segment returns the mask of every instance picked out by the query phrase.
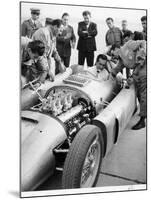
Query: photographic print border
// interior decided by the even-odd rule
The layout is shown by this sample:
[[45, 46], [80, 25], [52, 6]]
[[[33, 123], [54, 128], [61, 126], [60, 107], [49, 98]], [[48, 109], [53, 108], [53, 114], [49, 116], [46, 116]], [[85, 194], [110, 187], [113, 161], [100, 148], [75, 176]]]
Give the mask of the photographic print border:
[[[68, 191], [62, 190], [62, 189], [58, 191], [59, 190], [42, 191], [22, 192], [21, 189], [21, 119], [19, 125], [20, 127], [20, 137], [19, 141], [20, 147], [20, 173], [20, 196], [21, 198], [36, 197], [41, 197], [56, 196], [75, 195], [91, 194], [104, 193], [122, 192], [137, 191], [147, 190], [148, 189], [147, 185], [148, 187], [147, 181], [148, 183], [148, 173], [147, 171], [148, 169], [146, 164], [146, 175], [147, 173], [146, 180], [147, 178], [146, 184], [142, 185], [136, 185], [136, 187], [135, 189], [135, 185], [131, 186], [113, 186], [113, 188], [117, 188], [116, 187], [118, 188], [113, 190], [109, 187], [105, 188], [106, 187], [97, 187], [97, 189], [95, 188], [83, 189], [81, 190], [85, 190], [82, 192], [80, 192], [81, 189], [72, 189], [73, 190], [68, 189]], [[22, 3], [32, 4], [44, 4], [55, 5], [66, 6], [70, 6], [91, 7], [117, 9], [139, 10], [144, 10], [146, 13], [147, 18], [148, 16], [148, 10], [146, 9], [129, 8], [121, 7], [115, 7], [101, 6], [83, 5], [69, 4], [53, 3], [39, 2], [35, 2], [29, 1], [31, 2], [24, 1], [20, 1], [19, 4], [20, 4], [19, 7], [19, 34], [20, 32], [19, 39], [19, 49], [20, 61], [21, 59], [20, 49], [21, 45], [21, 7]], [[147, 163], [148, 151], [147, 153], [148, 145], [148, 126], [146, 126], [146, 161]], [[20, 79], [19, 82], [19, 87], [20, 93], [19, 91], [20, 102], [20, 106], [21, 104], [21, 88]], [[20, 69], [20, 65], [19, 68], [19, 73], [21, 73]], [[147, 49], [147, 56], [148, 54], [148, 47]], [[20, 108], [20, 115], [21, 113], [21, 106]], [[104, 188], [104, 191], [100, 191], [103, 189]], [[148, 108], [148, 104], [147, 102], [147, 106]], [[148, 69], [148, 64], [147, 67]], [[148, 118], [147, 121], [148, 123]], [[20, 117], [21, 118], [21, 114]]]

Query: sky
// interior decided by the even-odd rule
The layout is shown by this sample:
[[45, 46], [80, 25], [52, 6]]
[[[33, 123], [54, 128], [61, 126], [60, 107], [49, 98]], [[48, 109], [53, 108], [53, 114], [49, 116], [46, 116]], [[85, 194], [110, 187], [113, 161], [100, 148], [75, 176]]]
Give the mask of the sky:
[[[145, 10], [123, 9], [112, 8], [94, 7], [81, 6], [61, 5], [48, 4], [26, 3], [22, 3], [21, 6], [21, 22], [22, 22], [26, 19], [30, 18], [30, 8], [38, 8], [41, 10], [40, 19], [44, 25], [45, 19], [47, 17], [54, 18], [61, 18], [62, 14], [65, 12], [69, 13], [70, 17], [70, 25], [72, 25], [76, 36], [78, 40], [78, 38], [77, 34], [78, 22], [83, 20], [82, 13], [83, 11], [88, 10], [90, 11], [92, 16], [91, 20], [97, 24], [98, 34], [96, 37], [97, 49], [97, 50], [96, 54], [101, 53], [104, 51], [106, 45], [105, 42], [105, 35], [108, 28], [106, 24], [106, 18], [111, 17], [114, 19], [115, 26], [121, 28], [121, 21], [125, 19], [126, 20], [128, 21], [128, 28], [132, 31], [142, 31], [142, 28], [140, 19], [143, 15], [147, 15]], [[74, 55], [72, 60], [74, 65], [75, 61], [76, 63], [77, 57], [77, 52], [78, 51], [74, 50]]]

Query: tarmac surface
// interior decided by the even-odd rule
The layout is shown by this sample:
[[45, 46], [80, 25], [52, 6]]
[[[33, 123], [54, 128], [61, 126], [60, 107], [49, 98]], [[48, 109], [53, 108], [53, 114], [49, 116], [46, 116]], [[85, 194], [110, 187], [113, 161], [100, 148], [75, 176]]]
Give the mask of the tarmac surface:
[[[146, 184], [147, 173], [146, 164], [146, 128], [141, 129], [136, 131], [130, 129], [139, 120], [138, 113], [136, 113], [132, 118], [127, 126], [125, 130], [121, 135], [117, 143], [113, 147], [111, 151], [107, 154], [103, 160], [98, 179], [96, 186], [96, 187], [111, 186], [122, 186], [129, 185]], [[37, 189], [38, 191], [43, 190], [48, 190], [61, 189], [61, 179], [62, 173], [60, 172], [54, 172], [56, 173]]]

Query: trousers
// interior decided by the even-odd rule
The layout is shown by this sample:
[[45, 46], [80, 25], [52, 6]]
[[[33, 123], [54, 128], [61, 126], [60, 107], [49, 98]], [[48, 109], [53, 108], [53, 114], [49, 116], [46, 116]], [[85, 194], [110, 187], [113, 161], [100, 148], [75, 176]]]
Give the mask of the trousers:
[[78, 64], [80, 65], [84, 65], [85, 60], [85, 58], [87, 62], [87, 66], [91, 67], [92, 65], [93, 67], [94, 59], [94, 51], [86, 52], [88, 51], [79, 51], [78, 54]]

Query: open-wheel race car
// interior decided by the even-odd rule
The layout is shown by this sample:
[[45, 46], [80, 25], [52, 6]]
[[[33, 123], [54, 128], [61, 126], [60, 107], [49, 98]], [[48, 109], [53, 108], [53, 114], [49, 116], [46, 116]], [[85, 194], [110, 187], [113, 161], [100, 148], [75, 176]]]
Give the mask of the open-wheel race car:
[[24, 191], [34, 190], [47, 178], [53, 174], [55, 170], [62, 171], [62, 189], [77, 188], [83, 188], [95, 186], [97, 180], [103, 157], [111, 150], [128, 123], [134, 112], [136, 103], [135, 89], [132, 84], [129, 89], [124, 88], [115, 78], [115, 80], [109, 79], [105, 81], [100, 81], [92, 74], [85, 70], [75, 74], [71, 74], [67, 77], [63, 79], [61, 83], [56, 83], [46, 91], [44, 96], [39, 100], [34, 101], [35, 104], [21, 111], [21, 186], [21, 190]]

